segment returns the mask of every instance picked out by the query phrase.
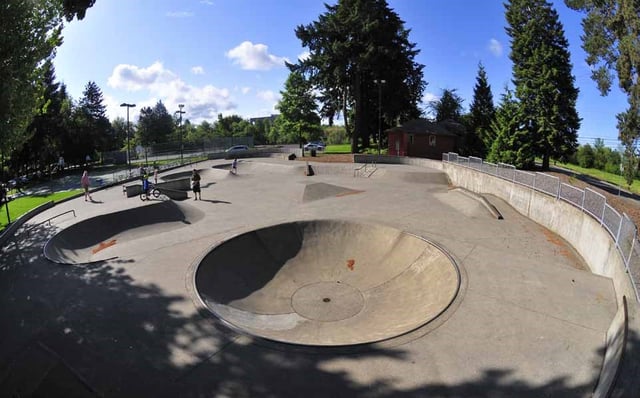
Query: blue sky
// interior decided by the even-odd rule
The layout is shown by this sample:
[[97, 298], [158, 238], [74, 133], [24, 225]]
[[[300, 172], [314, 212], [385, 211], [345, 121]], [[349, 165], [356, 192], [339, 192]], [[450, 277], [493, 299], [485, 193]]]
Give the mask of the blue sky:
[[[88, 81], [95, 81], [103, 92], [109, 118], [126, 117], [126, 109], [118, 106], [123, 102], [136, 103], [129, 116], [136, 121], [140, 107], [153, 106], [160, 99], [171, 113], [178, 109], [177, 104], [184, 103], [185, 117], [196, 123], [206, 120], [215, 121], [218, 114], [237, 114], [246, 118], [273, 114], [288, 74], [284, 61], [294, 62], [306, 52], [293, 32], [297, 25], [312, 23], [326, 10], [322, 0], [98, 0], [83, 20], [68, 23], [63, 32], [64, 42], [58, 50], [55, 61], [57, 80], [64, 82], [73, 98], [79, 99]], [[411, 29], [410, 39], [421, 51], [416, 60], [425, 65], [424, 76], [427, 85], [423, 103], [439, 98], [443, 89], [456, 89], [466, 110], [471, 103], [479, 62], [484, 63], [496, 106], [507, 84], [511, 85], [511, 63], [508, 56], [510, 51], [502, 0], [388, 0], [389, 5], [405, 22], [405, 27]], [[590, 75], [581, 46], [581, 15], [567, 8], [563, 1], [555, 0], [553, 4], [559, 15], [569, 42], [576, 85], [580, 90], [577, 108], [582, 121], [579, 137], [580, 143], [593, 143], [595, 138], [602, 138], [609, 147], [618, 147], [615, 115], [626, 108], [626, 98], [616, 86], [607, 97], [601, 97]]]

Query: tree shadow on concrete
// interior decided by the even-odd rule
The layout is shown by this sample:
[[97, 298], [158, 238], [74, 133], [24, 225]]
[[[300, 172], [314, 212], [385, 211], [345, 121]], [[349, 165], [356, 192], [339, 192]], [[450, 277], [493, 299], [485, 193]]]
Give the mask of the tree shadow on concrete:
[[[0, 279], [0, 391], [9, 396], [201, 397], [225, 396], [236, 397], [579, 397], [590, 395], [593, 385], [572, 385], [564, 375], [538, 386], [514, 377], [515, 369], [486, 369], [475, 378], [454, 383], [436, 383], [399, 388], [392, 374], [372, 380], [362, 375], [356, 377], [347, 369], [358, 366], [359, 361], [377, 361], [380, 375], [395, 362], [410, 363], [408, 346], [378, 347], [356, 351], [307, 352], [276, 345], [259, 345], [251, 343], [249, 338], [234, 334], [194, 311], [191, 297], [169, 292], [157, 285], [132, 278], [132, 270], [139, 264], [129, 259], [104, 263], [75, 266], [56, 265], [47, 261], [41, 255], [42, 242], [54, 233], [53, 229], [42, 226], [2, 253]], [[631, 356], [638, 357], [639, 337], [634, 334], [630, 336]]]

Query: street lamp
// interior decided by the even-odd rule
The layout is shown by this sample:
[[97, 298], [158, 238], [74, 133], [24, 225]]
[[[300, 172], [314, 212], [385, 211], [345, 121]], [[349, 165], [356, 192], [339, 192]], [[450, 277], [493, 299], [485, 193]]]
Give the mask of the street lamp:
[[378, 154], [379, 156], [381, 152], [380, 144], [381, 136], [381, 96], [382, 84], [386, 84], [386, 80], [382, 79], [374, 79], [374, 83], [378, 85], [379, 97], [378, 109], [379, 123], [377, 142], [377, 146]]
[[182, 110], [184, 106], [184, 104], [178, 104], [179, 110], [175, 112], [180, 114], [179, 115], [179, 123], [180, 143], [180, 154], [181, 164], [183, 164], [183, 139], [182, 134], [183, 136], [182, 129], [182, 115], [187, 112]]
[[130, 162], [130, 145], [129, 140], [130, 134], [129, 113], [129, 109], [136, 106], [135, 104], [123, 103], [119, 106], [128, 108], [127, 109], [127, 163], [129, 171], [130, 171], [131, 167]]

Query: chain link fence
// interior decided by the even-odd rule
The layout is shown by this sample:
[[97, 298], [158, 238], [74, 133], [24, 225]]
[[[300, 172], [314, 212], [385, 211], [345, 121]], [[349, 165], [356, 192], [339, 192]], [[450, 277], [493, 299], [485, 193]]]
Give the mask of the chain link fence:
[[560, 182], [560, 178], [543, 173], [522, 171], [517, 169], [512, 165], [500, 163], [494, 164], [475, 157], [462, 157], [455, 153], [443, 153], [443, 162], [453, 163], [480, 171], [516, 183], [520, 184], [567, 202], [585, 212], [601, 223], [602, 227], [609, 232], [625, 262], [626, 270], [631, 280], [636, 296], [637, 301], [640, 302], [639, 286], [640, 280], [640, 242], [638, 238], [637, 228], [631, 219], [625, 214], [621, 214], [607, 203], [605, 196], [588, 188], [582, 189]]

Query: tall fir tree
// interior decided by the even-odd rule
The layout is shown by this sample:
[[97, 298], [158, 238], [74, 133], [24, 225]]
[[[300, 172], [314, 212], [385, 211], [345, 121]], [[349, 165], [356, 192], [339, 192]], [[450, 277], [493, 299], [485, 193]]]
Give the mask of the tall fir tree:
[[[515, 85], [515, 95], [520, 100], [522, 125], [533, 145], [533, 156], [541, 156], [543, 163], [543, 169], [548, 169], [550, 158], [565, 158], [574, 153], [577, 147], [577, 132], [581, 123], [575, 107], [578, 94], [571, 71], [572, 67], [566, 38], [557, 13], [546, 0], [511, 0], [506, 3], [507, 34], [511, 37], [511, 49], [510, 58], [513, 63], [513, 81]], [[524, 163], [533, 164], [533, 158]]]
[[[404, 22], [389, 6], [386, 0], [340, 0], [334, 5], [326, 5], [326, 11], [312, 24], [296, 27], [296, 35], [309, 50], [310, 56], [296, 65], [320, 92], [322, 116], [332, 120], [340, 107], [344, 118], [345, 127], [351, 137], [353, 153], [369, 145], [369, 140], [378, 129], [378, 113], [382, 115], [383, 128], [397, 122], [419, 117], [420, 113], [419, 105], [425, 85], [423, 81], [423, 66], [414, 60], [419, 51], [409, 39], [410, 31], [404, 28]], [[384, 95], [384, 101], [379, 101], [379, 92], [394, 92], [393, 96]], [[385, 80], [382, 87], [374, 82]]]
[[475, 86], [474, 87], [473, 98], [469, 111], [467, 131], [467, 138], [468, 152], [474, 156], [485, 157], [495, 137], [491, 133], [491, 124], [494, 120], [495, 116], [495, 106], [493, 101], [493, 97], [484, 66], [479, 62]]
[[84, 148], [77, 148], [80, 152], [81, 157], [80, 161], [83, 162], [87, 154], [93, 158], [96, 151], [102, 151], [114, 149], [115, 137], [111, 124], [106, 114], [106, 109], [102, 92], [95, 82], [89, 81], [86, 86], [78, 106], [78, 116], [76, 120], [80, 123], [78, 126], [82, 135], [79, 141], [83, 143]]

